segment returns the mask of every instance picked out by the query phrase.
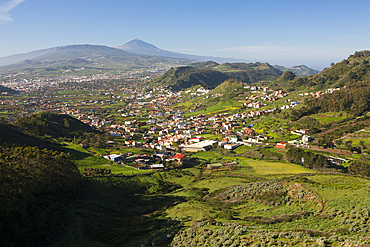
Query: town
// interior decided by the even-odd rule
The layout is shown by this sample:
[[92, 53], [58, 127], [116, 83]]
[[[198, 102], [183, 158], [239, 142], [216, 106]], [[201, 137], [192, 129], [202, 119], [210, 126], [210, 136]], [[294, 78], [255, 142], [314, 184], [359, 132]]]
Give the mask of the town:
[[[264, 86], [245, 85], [232, 102], [230, 107], [221, 107], [214, 110], [210, 107], [206, 107], [208, 100], [222, 98], [223, 94], [215, 93], [209, 89], [199, 86], [179, 91], [172, 91], [168, 86], [148, 86], [152, 79], [163, 74], [162, 69], [120, 74], [100, 74], [88, 76], [67, 76], [21, 79], [24, 74], [1, 76], [7, 81], [2, 84], [18, 91], [19, 95], [14, 97], [5, 93], [0, 97], [1, 113], [9, 123], [22, 116], [27, 116], [40, 112], [52, 112], [69, 115], [105, 134], [105, 145], [100, 145], [100, 151], [89, 149], [89, 143], [80, 139], [79, 146], [92, 153], [100, 155], [117, 164], [122, 164], [139, 170], [154, 169], [165, 169], [164, 162], [169, 166], [182, 165], [182, 160], [191, 157], [193, 152], [208, 151], [214, 148], [229, 150], [247, 150], [254, 147], [272, 148], [285, 150], [288, 145], [308, 148], [311, 140], [308, 130], [293, 129], [283, 125], [279, 126], [279, 130], [269, 127], [269, 131], [260, 129], [259, 119], [277, 112], [282, 113], [295, 107], [308, 97], [316, 98], [340, 89], [329, 89], [324, 92], [311, 92], [289, 93], [282, 90], [272, 90]], [[147, 153], [138, 153], [134, 156], [127, 150], [131, 148], [153, 150], [150, 159]], [[275, 138], [274, 131], [279, 131], [283, 138]]]

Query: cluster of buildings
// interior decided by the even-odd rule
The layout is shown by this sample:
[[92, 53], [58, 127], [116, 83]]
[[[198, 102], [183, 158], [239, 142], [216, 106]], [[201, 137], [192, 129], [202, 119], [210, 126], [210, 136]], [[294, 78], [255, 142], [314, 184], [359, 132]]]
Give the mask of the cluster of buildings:
[[119, 154], [112, 154], [104, 156], [103, 157], [115, 163], [120, 164], [124, 164], [131, 167], [139, 170], [154, 169], [164, 169], [166, 164], [170, 162], [174, 166], [181, 165], [185, 155], [180, 153], [173, 153], [165, 151], [163, 152], [159, 152], [153, 155], [139, 154], [134, 154], [130, 153], [125, 155]]
[[[275, 108], [250, 110], [236, 113], [222, 113], [210, 115], [200, 114], [187, 117], [186, 116], [181, 104], [194, 97], [212, 97], [210, 90], [200, 87], [183, 91], [175, 92], [164, 86], [144, 87], [140, 88], [135, 84], [130, 83], [122, 84], [116, 88], [105, 88], [105, 90], [87, 88], [80, 83], [91, 83], [95, 81], [113, 79], [131, 79], [143, 73], [129, 73], [121, 75], [109, 75], [105, 74], [79, 77], [67, 75], [59, 78], [37, 78], [30, 80], [31, 84], [36, 82], [44, 83], [49, 86], [48, 90], [44, 90], [44, 94], [27, 99], [22, 102], [0, 98], [0, 104], [9, 104], [22, 105], [24, 114], [30, 114], [34, 111], [43, 110], [54, 110], [64, 114], [68, 114], [93, 127], [102, 129], [112, 137], [125, 139], [122, 143], [128, 146], [150, 148], [163, 152], [170, 150], [191, 152], [206, 151], [214, 147], [218, 147], [230, 150], [234, 149], [241, 145], [263, 145], [267, 138], [257, 134], [252, 127], [246, 127], [245, 122], [252, 118], [272, 113], [276, 111], [294, 107], [299, 103], [286, 100], [286, 104]], [[253, 95], [246, 97], [250, 102], [246, 103], [246, 107], [259, 108], [266, 104], [259, 101], [271, 102], [277, 99], [286, 97], [287, 93], [282, 90], [271, 91], [266, 87], [248, 86], [244, 88]], [[115, 112], [110, 111], [109, 115], [99, 113], [97, 110], [110, 105], [115, 106]], [[77, 94], [52, 94], [56, 88], [63, 90], [75, 90]], [[78, 95], [78, 89], [89, 90], [89, 95]], [[122, 155], [118, 157], [113, 155], [110, 159], [115, 162], [123, 159]], [[301, 142], [308, 143], [310, 139], [303, 135]], [[27, 85], [24, 80], [18, 82], [23, 85]], [[13, 85], [18, 80], [14, 77]], [[144, 132], [139, 130], [145, 128]], [[208, 139], [203, 137], [208, 135]], [[120, 94], [116, 95], [118, 90]]]

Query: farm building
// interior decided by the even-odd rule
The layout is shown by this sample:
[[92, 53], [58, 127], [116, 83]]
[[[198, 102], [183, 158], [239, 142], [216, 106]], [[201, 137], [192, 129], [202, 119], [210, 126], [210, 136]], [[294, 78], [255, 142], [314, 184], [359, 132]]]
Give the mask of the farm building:
[[232, 150], [240, 146], [238, 145], [240, 144], [225, 144], [224, 147], [224, 149], [227, 149]]
[[303, 135], [302, 138], [302, 143], [307, 143], [311, 142], [311, 137], [307, 135]]
[[194, 144], [188, 145], [184, 147], [185, 151], [190, 152], [206, 151], [212, 148], [212, 145], [218, 142], [211, 140], [206, 140]]
[[154, 165], [150, 165], [148, 166], [152, 169], [164, 169], [164, 165], [162, 164], [152, 164]]
[[113, 154], [109, 155], [103, 157], [117, 163], [121, 162], [121, 155], [116, 154]]
[[219, 163], [215, 163], [213, 164], [208, 164], [206, 167], [207, 170], [215, 170], [219, 169], [223, 167], [223, 164]]

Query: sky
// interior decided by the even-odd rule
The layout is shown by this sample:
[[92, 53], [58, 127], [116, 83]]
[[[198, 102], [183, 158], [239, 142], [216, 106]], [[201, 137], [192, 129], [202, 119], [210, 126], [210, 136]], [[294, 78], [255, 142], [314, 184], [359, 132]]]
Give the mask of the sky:
[[105, 45], [113, 47], [122, 45], [136, 38], [143, 40], [165, 50], [189, 54], [242, 59], [269, 63], [288, 67], [302, 64], [318, 70], [329, 67], [331, 62], [341, 62], [356, 51], [370, 50], [369, 13], [370, 1], [366, 0], [237, 0], [84, 0], [0, 0], [0, 57], [58, 46], [77, 44]]

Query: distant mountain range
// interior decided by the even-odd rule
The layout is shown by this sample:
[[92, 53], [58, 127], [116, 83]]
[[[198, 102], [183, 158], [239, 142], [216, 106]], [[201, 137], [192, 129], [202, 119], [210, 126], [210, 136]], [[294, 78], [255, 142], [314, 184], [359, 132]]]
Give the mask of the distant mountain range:
[[114, 48], [100, 45], [68, 45], [22, 54], [15, 55], [0, 59], [3, 64], [11, 61], [16, 63], [0, 67], [1, 70], [39, 69], [44, 69], [48, 71], [63, 69], [78, 68], [83, 67], [87, 69], [95, 69], [99, 70], [103, 69], [135, 69], [154, 66], [159, 63], [167, 63], [174, 66], [178, 64], [183, 66], [192, 62], [189, 60], [178, 58], [169, 58], [135, 54]]
[[200, 61], [214, 61], [218, 63], [233, 62], [252, 62], [244, 59], [228, 58], [222, 58], [218, 57], [206, 56], [192, 55], [179, 53], [163, 50], [153, 45], [143, 41], [139, 39], [135, 39], [130, 41], [124, 45], [115, 47], [115, 48], [123, 50], [129, 52], [137, 54], [166, 57], [179, 58]]
[[[200, 61], [200, 65], [203, 66], [202, 62], [213, 61], [208, 63], [214, 63], [218, 65], [225, 63], [246, 62], [251, 62], [243, 59], [212, 57], [201, 56], [177, 53], [160, 49], [153, 45], [136, 38], [122, 46], [112, 47], [97, 45], [71, 45], [56, 47], [34, 51], [28, 53], [18, 54], [0, 58], [0, 70], [7, 70], [32, 69], [43, 69], [50, 71], [62, 69], [77, 68], [83, 67], [89, 69], [123, 69], [127, 70], [155, 66], [159, 63], [166, 63], [171, 66], [188, 65], [193, 62]], [[274, 67], [284, 72], [290, 70], [297, 75], [302, 76], [311, 75], [319, 72], [303, 65], [286, 68], [276, 65]]]
[[54, 50], [58, 48], [59, 47], [55, 47], [53, 48], [45, 49], [34, 51], [27, 53], [17, 54], [4, 57], [1, 57], [0, 60], [0, 66], [10, 65], [13, 64], [21, 62], [28, 59], [32, 59], [45, 54]]

